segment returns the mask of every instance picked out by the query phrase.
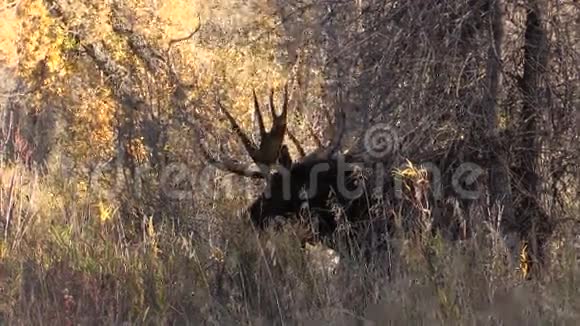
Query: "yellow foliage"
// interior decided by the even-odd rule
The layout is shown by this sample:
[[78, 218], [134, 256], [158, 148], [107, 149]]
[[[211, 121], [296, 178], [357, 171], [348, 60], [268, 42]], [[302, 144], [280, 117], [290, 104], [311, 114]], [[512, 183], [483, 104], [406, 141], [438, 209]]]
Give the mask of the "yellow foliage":
[[143, 163], [146, 162], [146, 161], [149, 156], [149, 152], [146, 147], [143, 143], [143, 137], [139, 137], [141, 138], [134, 138], [130, 140], [130, 142], [128, 150], [129, 155], [135, 160], [139, 163]]
[[116, 104], [109, 98], [110, 94], [106, 90], [102, 90], [89, 91], [79, 94], [79, 100], [76, 108], [72, 113], [72, 121], [70, 130], [69, 130], [71, 137], [68, 149], [73, 158], [81, 158], [95, 160], [105, 160], [111, 156], [114, 152], [114, 134], [113, 125], [114, 113], [117, 108]]
[[198, 18], [206, 15], [203, 7], [203, 3], [199, 1], [183, 0], [173, 0], [162, 2], [157, 12], [157, 16], [161, 22], [159, 25], [164, 35], [169, 38], [176, 38], [185, 36], [192, 32], [198, 25], [202, 23]]
[[223, 263], [225, 260], [225, 254], [220, 248], [216, 247], [211, 247], [210, 252], [211, 252], [210, 257], [213, 261], [220, 263]]
[[392, 173], [396, 176], [397, 176], [408, 179], [415, 180], [425, 179], [427, 176], [427, 172], [425, 169], [418, 167], [415, 166], [411, 161], [407, 160], [407, 162], [408, 166], [402, 169], [397, 169]]
[[529, 252], [529, 248], [528, 243], [524, 241], [521, 245], [519, 259], [519, 266], [518, 270], [520, 274], [523, 279], [529, 279], [531, 275], [531, 271], [532, 263]]
[[0, 261], [2, 261], [6, 256], [7, 258], [8, 250], [8, 249], [5, 244], [4, 241], [0, 240]]
[[[20, 22], [16, 14], [16, 10], [12, 8], [7, 8], [3, 10], [0, 8], [0, 21], [3, 21], [0, 25], [0, 62], [10, 67], [15, 66], [18, 62], [17, 47], [18, 43], [19, 29]], [[0, 2], [0, 7], [3, 6]]]
[[[37, 77], [30, 79], [43, 78], [41, 79], [50, 78], [50, 73], [57, 73], [60, 77], [65, 74], [65, 66], [61, 56], [61, 49], [67, 38], [66, 32], [57, 23], [50, 15], [42, 1], [36, 0], [31, 0], [22, 3], [20, 8], [21, 30], [19, 44], [21, 48], [19, 60], [21, 74], [26, 77]], [[38, 67], [39, 63], [44, 63], [49, 70], [40, 76], [38, 76]]]
[[113, 216], [116, 210], [116, 209], [106, 204], [101, 200], [100, 200], [97, 205], [98, 205], [99, 215], [99, 220], [101, 223], [105, 223], [112, 219]]
[[[42, 0], [29, 0], [22, 3], [19, 12], [20, 35], [17, 44], [22, 50], [19, 62], [20, 74], [36, 90], [29, 98], [34, 99], [31, 107], [40, 110], [53, 99], [64, 109], [67, 119], [66, 132], [58, 143], [74, 161], [82, 164], [108, 160], [114, 154], [116, 134], [115, 123], [124, 118], [126, 108], [121, 107], [105, 77], [95, 66], [90, 58], [75, 53], [82, 53], [82, 46], [67, 30], [80, 29], [84, 37], [79, 41], [85, 44], [101, 42], [115, 61], [129, 71], [134, 95], [148, 102], [161, 117], [171, 117], [175, 108], [171, 104], [170, 96], [173, 85], [163, 74], [152, 74], [132, 52], [125, 37], [114, 32], [111, 23], [113, 11], [109, 2], [98, 0], [90, 3], [78, 2], [65, 2], [68, 27], [57, 18], [52, 17]], [[195, 85], [188, 95], [197, 104], [187, 109], [199, 111], [215, 121], [218, 129], [225, 130], [229, 129], [214, 109], [216, 92], [244, 127], [250, 130], [253, 106], [251, 89], [255, 89], [261, 100], [266, 98], [270, 87], [274, 87], [279, 95], [282, 85], [286, 83], [287, 70], [278, 61], [280, 45], [280, 24], [267, 1], [257, 0], [243, 3], [224, 1], [210, 3], [202, 1], [170, 0], [157, 4], [142, 0], [130, 0], [122, 4], [130, 13], [130, 26], [165, 56], [165, 52], [171, 40], [187, 36], [201, 24], [201, 30], [199, 34], [172, 47], [170, 59], [182, 81]], [[143, 135], [136, 132], [125, 146], [130, 155], [139, 163], [144, 163], [149, 159], [151, 150], [143, 140]], [[209, 25], [235, 32], [223, 40], [202, 34]], [[174, 133], [164, 148], [180, 148], [182, 134]], [[146, 112], [136, 112], [132, 119], [138, 125], [145, 117]]]
[[394, 176], [401, 179], [407, 190], [411, 190], [411, 186], [407, 183], [408, 181], [415, 185], [428, 181], [428, 174], [427, 170], [421, 167], [415, 166], [411, 161], [407, 160], [407, 167], [400, 169], [396, 169], [392, 172]]

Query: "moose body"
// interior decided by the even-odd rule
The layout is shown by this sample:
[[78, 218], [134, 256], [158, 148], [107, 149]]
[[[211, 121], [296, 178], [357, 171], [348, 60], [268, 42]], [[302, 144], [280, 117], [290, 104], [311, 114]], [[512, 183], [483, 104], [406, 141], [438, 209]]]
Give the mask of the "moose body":
[[366, 219], [368, 208], [358, 173], [351, 169], [347, 169], [339, 159], [331, 159], [300, 164], [295, 164], [287, 171], [273, 173], [267, 188], [261, 195], [250, 207], [249, 212], [251, 220], [258, 228], [263, 229], [277, 216], [304, 221], [315, 227], [316, 233], [323, 238], [330, 238], [336, 231], [340, 217], [345, 217], [351, 222]]

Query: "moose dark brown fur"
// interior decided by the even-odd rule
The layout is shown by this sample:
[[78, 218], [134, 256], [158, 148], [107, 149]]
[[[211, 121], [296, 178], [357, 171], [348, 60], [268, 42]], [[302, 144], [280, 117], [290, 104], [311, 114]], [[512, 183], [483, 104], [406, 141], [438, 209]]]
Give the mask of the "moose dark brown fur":
[[337, 229], [339, 215], [345, 216], [350, 222], [365, 220], [368, 215], [368, 206], [363, 197], [364, 196], [357, 172], [343, 168], [347, 165], [341, 160], [332, 158], [327, 160], [319, 160], [303, 163], [294, 163], [288, 170], [275, 172], [270, 178], [267, 188], [261, 195], [250, 207], [249, 211], [252, 222], [261, 229], [269, 225], [275, 217], [295, 218], [307, 222], [318, 235], [323, 238], [330, 238]]

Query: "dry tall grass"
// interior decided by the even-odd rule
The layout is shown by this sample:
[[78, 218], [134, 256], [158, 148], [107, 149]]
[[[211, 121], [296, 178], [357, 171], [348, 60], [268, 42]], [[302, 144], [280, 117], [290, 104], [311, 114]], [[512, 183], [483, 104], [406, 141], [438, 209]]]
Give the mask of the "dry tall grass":
[[[580, 278], [572, 238], [564, 236], [552, 252], [550, 263], [540, 276], [528, 281], [522, 279], [493, 227], [482, 227], [472, 239], [459, 243], [450, 243], [436, 237], [428, 240], [423, 249], [404, 239], [393, 239], [391, 252], [370, 262], [354, 257], [343, 257], [336, 269], [328, 268], [328, 252], [320, 249], [302, 249], [291, 228], [283, 232], [258, 235], [246, 221], [233, 217], [212, 216], [215, 225], [210, 232], [195, 230], [188, 234], [176, 231], [166, 224], [153, 224], [151, 219], [144, 217], [138, 233], [131, 233], [113, 204], [94, 195], [82, 196], [77, 184], [55, 171], [42, 178], [18, 166], [4, 167], [0, 172], [0, 208], [2, 229], [7, 231], [0, 242], [0, 324], [21, 325], [272, 325], [290, 325], [479, 324], [574, 324], [580, 317]], [[182, 219], [202, 218], [194, 210]]]

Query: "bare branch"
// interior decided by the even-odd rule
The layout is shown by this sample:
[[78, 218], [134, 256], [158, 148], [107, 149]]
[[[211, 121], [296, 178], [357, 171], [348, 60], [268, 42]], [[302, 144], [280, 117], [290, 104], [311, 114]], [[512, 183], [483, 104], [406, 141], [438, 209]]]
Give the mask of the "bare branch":
[[201, 17], [199, 13], [198, 14], [198, 21], [199, 23], [197, 27], [188, 35], [187, 36], [175, 39], [171, 39], [168, 44], [168, 50], [170, 50], [172, 46], [178, 43], [189, 40], [200, 30], [202, 24], [201, 23]]

